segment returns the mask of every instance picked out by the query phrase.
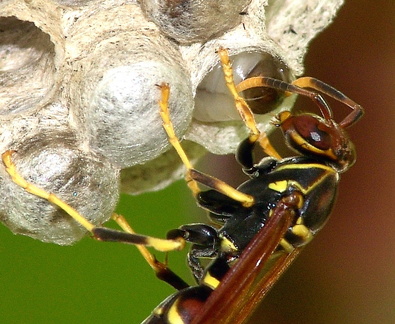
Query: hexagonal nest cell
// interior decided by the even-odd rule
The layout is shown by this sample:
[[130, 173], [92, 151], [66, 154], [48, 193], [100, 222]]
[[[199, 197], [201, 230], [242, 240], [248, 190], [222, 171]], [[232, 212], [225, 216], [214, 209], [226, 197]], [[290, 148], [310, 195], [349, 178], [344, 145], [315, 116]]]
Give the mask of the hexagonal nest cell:
[[[217, 51], [220, 47], [228, 49], [239, 79], [268, 73], [267, 63], [277, 68], [268, 68], [290, 80], [303, 72], [302, 63], [309, 41], [330, 23], [341, 4], [341, 0], [324, 1], [248, 0], [229, 1], [215, 0], [200, 1], [186, 0], [177, 1], [155, 0], [128, 1], [106, 0], [75, 1], [35, 0], [5, 0], [0, 3], [0, 116], [1, 153], [11, 150], [17, 151], [12, 156], [17, 168], [26, 179], [58, 194], [97, 225], [110, 217], [118, 198], [119, 189], [130, 194], [160, 189], [183, 176], [184, 168], [168, 141], [162, 126], [158, 104], [161, 95], [158, 85], [167, 82], [170, 86], [170, 111], [176, 134], [182, 139], [192, 162], [208, 151], [218, 154], [232, 153], [249, 132], [236, 112], [221, 73]], [[0, 218], [12, 231], [50, 242], [70, 244], [79, 239], [85, 230], [79, 225], [70, 226], [66, 216], [53, 206], [45, 207], [42, 202], [13, 183], [5, 169], [1, 167], [0, 189], [4, 193], [0, 201]], [[271, 115], [292, 107], [293, 99], [285, 99], [278, 105], [256, 115], [257, 124], [262, 131], [271, 132]], [[40, 218], [28, 218], [31, 210], [39, 212]], [[48, 224], [55, 228], [50, 236], [45, 235]], [[86, 197], [91, 197], [92, 204], [85, 204]], [[29, 219], [35, 224], [26, 224]]]

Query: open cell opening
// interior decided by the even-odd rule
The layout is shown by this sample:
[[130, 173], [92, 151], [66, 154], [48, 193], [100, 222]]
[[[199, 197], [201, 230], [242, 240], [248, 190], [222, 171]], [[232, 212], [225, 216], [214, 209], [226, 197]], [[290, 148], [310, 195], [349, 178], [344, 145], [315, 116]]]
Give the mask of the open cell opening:
[[7, 115], [17, 113], [36, 108], [42, 102], [46, 102], [48, 92], [53, 88], [55, 67], [54, 60], [55, 53], [54, 49], [54, 45], [51, 41], [49, 35], [43, 32], [31, 22], [24, 21], [20, 20], [15, 17], [1, 17], [0, 23], [0, 115]]

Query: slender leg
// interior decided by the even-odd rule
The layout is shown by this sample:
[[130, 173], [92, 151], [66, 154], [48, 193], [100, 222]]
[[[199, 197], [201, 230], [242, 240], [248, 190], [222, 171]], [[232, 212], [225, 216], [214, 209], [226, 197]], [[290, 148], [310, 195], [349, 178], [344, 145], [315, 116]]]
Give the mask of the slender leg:
[[131, 244], [135, 244], [144, 258], [154, 271], [157, 277], [179, 290], [188, 287], [188, 284], [167, 267], [167, 265], [158, 261], [148, 250], [145, 246], [151, 246], [157, 250], [166, 252], [169, 251], [182, 249], [186, 241], [182, 238], [177, 238], [173, 240], [162, 239], [136, 234], [123, 216], [113, 213], [112, 218], [124, 231], [124, 232], [102, 227], [96, 226], [90, 222], [76, 210], [55, 195], [44, 190], [28, 182], [18, 173], [14, 164], [11, 158], [13, 151], [7, 151], [1, 155], [7, 171], [14, 182], [28, 192], [32, 194], [47, 200], [54, 205], [62, 209], [72, 217], [77, 222], [93, 234], [93, 236], [96, 240], [119, 242]]
[[[168, 268], [167, 263], [163, 263], [158, 261], [153, 254], [149, 252], [149, 251], [145, 246], [141, 245], [135, 245], [141, 254], [147, 262], [155, 272], [156, 276], [160, 279], [166, 282], [175, 288], [175, 289], [180, 290], [188, 287], [189, 285], [177, 275], [170, 269]], [[113, 220], [126, 232], [131, 234], [135, 234], [134, 230], [122, 215], [116, 214], [114, 213], [112, 216]]]
[[185, 243], [185, 240], [169, 240], [156, 238], [137, 234], [133, 234], [97, 226], [90, 222], [76, 210], [54, 194], [46, 191], [26, 181], [17, 171], [11, 157], [14, 151], [9, 150], [2, 154], [2, 159], [8, 173], [11, 177], [14, 183], [21, 187], [28, 192], [34, 195], [45, 199], [54, 205], [57, 206], [63, 210], [87, 230], [93, 234], [94, 238], [105, 241], [115, 241], [132, 244], [150, 246], [159, 251], [168, 252], [166, 251], [178, 250], [182, 249]]
[[251, 110], [246, 102], [239, 94], [240, 90], [237, 89], [235, 83], [234, 84], [233, 72], [227, 50], [222, 48], [220, 48], [218, 52], [221, 62], [225, 78], [226, 84], [234, 99], [236, 107], [241, 117], [250, 131], [249, 140], [252, 146], [255, 142], [259, 142], [260, 145], [265, 153], [279, 160], [281, 159], [281, 157], [271, 144], [266, 134], [260, 131], [257, 127], [255, 119], [253, 114]]
[[161, 94], [161, 99], [159, 102], [160, 110], [160, 114], [163, 122], [163, 126], [167, 134], [169, 141], [177, 152], [186, 168], [187, 168], [187, 172], [185, 178], [188, 186], [191, 190], [195, 197], [200, 191], [197, 182], [191, 178], [189, 170], [193, 169], [193, 167], [185, 152], [180, 143], [174, 131], [174, 127], [170, 118], [168, 106], [168, 102], [170, 93], [170, 89], [168, 84], [160, 84]]
[[310, 88], [320, 92], [350, 107], [353, 111], [342, 120], [339, 124], [342, 128], [346, 128], [352, 125], [362, 117], [364, 113], [363, 107], [356, 103], [341, 92], [329, 85], [315, 78], [309, 77], [302, 77], [295, 80], [291, 84], [275, 79], [263, 77], [254, 77], [247, 79], [238, 84], [236, 88], [238, 92], [251, 88], [258, 87], [268, 87], [285, 91], [285, 92], [299, 94], [310, 98], [317, 104], [325, 118], [329, 120], [333, 118], [331, 110], [326, 102], [321, 95], [314, 91], [309, 90], [304, 88]]
[[279, 80], [267, 77], [252, 77], [243, 81], [237, 85], [237, 90], [240, 91], [256, 87], [267, 87], [283, 91], [289, 95], [293, 93], [308, 97], [319, 107], [324, 116], [328, 119], [332, 119], [332, 113], [327, 103], [320, 94], [313, 91], [304, 89], [300, 87], [293, 83], [289, 83]]
[[163, 122], [163, 126], [168, 136], [170, 142], [176, 150], [187, 170], [185, 177], [189, 187], [193, 193], [195, 197], [199, 194], [201, 190], [198, 186], [198, 182], [216, 190], [224, 194], [237, 201], [241, 202], [244, 206], [248, 207], [252, 205], [254, 200], [252, 196], [240, 192], [218, 179], [200, 172], [194, 169], [174, 131], [168, 107], [168, 100], [170, 92], [169, 84], [162, 83], [159, 87], [161, 91], [161, 99], [159, 103], [160, 107], [160, 112]]
[[302, 88], [311, 88], [323, 93], [336, 100], [343, 103], [354, 110], [342, 120], [339, 124], [342, 128], [346, 128], [352, 125], [362, 117], [364, 113], [364, 108], [349, 98], [340, 91], [325, 83], [315, 78], [309, 77], [302, 77], [292, 82], [292, 84], [296, 85]]

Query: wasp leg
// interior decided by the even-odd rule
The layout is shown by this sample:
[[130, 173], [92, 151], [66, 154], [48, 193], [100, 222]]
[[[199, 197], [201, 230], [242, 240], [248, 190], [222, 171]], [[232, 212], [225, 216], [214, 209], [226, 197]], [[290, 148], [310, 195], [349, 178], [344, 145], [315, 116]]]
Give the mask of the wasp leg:
[[115, 241], [132, 244], [150, 246], [156, 249], [156, 250], [165, 252], [169, 251], [182, 249], [185, 243], [184, 239], [175, 241], [151, 237], [137, 234], [133, 234], [96, 226], [89, 221], [76, 210], [54, 194], [46, 191], [26, 181], [17, 171], [15, 165], [12, 161], [11, 157], [14, 151], [9, 150], [2, 154], [2, 159], [8, 173], [14, 183], [21, 187], [26, 191], [34, 195], [45, 199], [54, 205], [62, 209], [77, 222], [87, 230], [93, 234], [94, 238], [105, 241]]
[[352, 125], [362, 117], [364, 113], [364, 108], [349, 98], [340, 91], [325, 83], [315, 78], [311, 77], [301, 77], [291, 83], [295, 85], [302, 88], [311, 88], [323, 93], [336, 100], [343, 103], [354, 110], [342, 120], [339, 124], [342, 128], [346, 128]]
[[158, 86], [161, 89], [160, 112], [163, 122], [163, 126], [168, 136], [169, 141], [176, 150], [187, 170], [185, 178], [189, 187], [193, 193], [195, 197], [202, 191], [199, 189], [197, 182], [214, 189], [228, 196], [233, 199], [242, 203], [244, 207], [249, 207], [253, 204], [254, 200], [252, 196], [240, 192], [234, 188], [222, 181], [213, 177], [200, 172], [194, 169], [174, 131], [173, 125], [171, 121], [168, 106], [168, 100], [170, 92], [169, 84], [164, 83]]
[[[135, 245], [141, 254], [154, 271], [157, 278], [168, 283], [176, 289], [179, 290], [189, 287], [189, 285], [177, 275], [169, 268], [168, 269], [167, 263], [163, 263], [157, 260], [155, 256], [151, 253], [149, 251], [145, 246], [141, 245]], [[136, 234], [130, 225], [122, 215], [117, 214], [113, 213], [112, 218], [125, 232], [132, 234]]]
[[280, 80], [267, 77], [251, 77], [239, 83], [237, 87], [237, 91], [243, 91], [247, 89], [258, 87], [266, 87], [284, 91], [289, 94], [288, 95], [293, 93], [308, 97], [316, 104], [317, 104], [326, 119], [331, 119], [332, 115], [331, 111], [327, 103], [321, 95], [313, 91], [307, 90], [293, 83], [291, 84]]
[[218, 253], [220, 246], [221, 239], [219, 238], [218, 231], [213, 227], [206, 224], [196, 223], [198, 224], [190, 224], [184, 225], [177, 229], [168, 232], [167, 237], [171, 239], [182, 238], [193, 244], [188, 254], [188, 264], [197, 283], [200, 283], [204, 275], [204, 268], [199, 260], [202, 258], [209, 259], [213, 259], [218, 256]]
[[285, 92], [299, 94], [310, 98], [318, 105], [325, 119], [329, 120], [333, 118], [331, 110], [326, 102], [321, 95], [314, 91], [308, 90], [303, 88], [310, 88], [320, 92], [338, 101], [343, 103], [354, 110], [342, 120], [339, 124], [341, 128], [346, 128], [352, 125], [362, 117], [364, 113], [363, 107], [356, 103], [341, 92], [329, 85], [315, 78], [309, 77], [302, 77], [295, 80], [291, 84], [275, 79], [264, 77], [253, 77], [245, 80], [238, 84], [236, 88], [239, 92], [256, 87], [268, 87], [285, 91]]
[[255, 146], [255, 142], [251, 142], [249, 138], [247, 138], [241, 142], [238, 146], [235, 156], [238, 162], [242, 167], [244, 172], [248, 173], [252, 173], [254, 169], [254, 158], [253, 151]]
[[[167, 134], [169, 142], [170, 142], [178, 154], [186, 168], [189, 170], [194, 169], [190, 161], [180, 143], [174, 131], [174, 127], [171, 120], [168, 107], [168, 103], [170, 92], [170, 88], [168, 84], [163, 83], [159, 86], [161, 90], [161, 99], [159, 102], [160, 110], [160, 114], [163, 122], [163, 126]], [[185, 177], [188, 186], [192, 192], [195, 197], [200, 191], [197, 183], [189, 175], [188, 171]]]
[[271, 144], [266, 134], [258, 129], [256, 123], [254, 116], [251, 110], [245, 100], [239, 95], [239, 91], [236, 87], [233, 76], [233, 72], [227, 50], [221, 47], [218, 51], [224, 74], [226, 84], [234, 99], [236, 107], [241, 117], [246, 125], [250, 129], [249, 141], [251, 146], [258, 142], [266, 154], [279, 160], [282, 158]]

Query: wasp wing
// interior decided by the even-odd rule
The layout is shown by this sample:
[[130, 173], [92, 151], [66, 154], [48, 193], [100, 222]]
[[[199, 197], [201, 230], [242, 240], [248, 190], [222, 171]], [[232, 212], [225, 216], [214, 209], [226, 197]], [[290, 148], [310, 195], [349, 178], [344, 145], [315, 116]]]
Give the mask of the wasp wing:
[[244, 323], [252, 313], [262, 299], [281, 275], [296, 257], [300, 249], [295, 249], [292, 253], [280, 252], [275, 252], [276, 248], [291, 224], [294, 216], [294, 209], [281, 209], [275, 210], [265, 226], [258, 232], [244, 251], [237, 262], [229, 271], [219, 285], [213, 292], [207, 301], [199, 315], [193, 320], [192, 324], [226, 323], [237, 324]]

